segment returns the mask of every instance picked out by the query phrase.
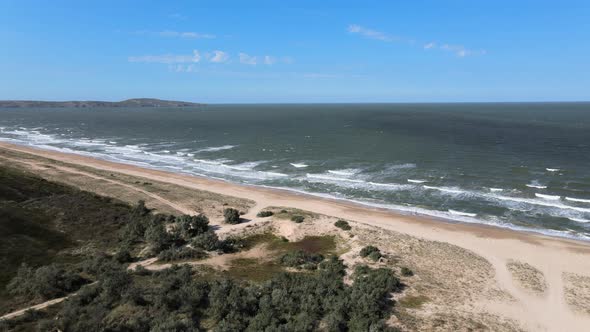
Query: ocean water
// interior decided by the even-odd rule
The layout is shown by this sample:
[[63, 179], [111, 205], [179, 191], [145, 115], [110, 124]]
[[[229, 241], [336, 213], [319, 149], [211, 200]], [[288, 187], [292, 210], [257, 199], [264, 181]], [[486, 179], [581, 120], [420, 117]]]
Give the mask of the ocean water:
[[280, 188], [351, 201], [404, 213], [425, 215], [462, 222], [480, 223], [571, 238], [590, 239], [590, 103], [469, 103], [461, 104], [208, 105], [197, 108], [177, 109], [88, 108], [84, 109], [0, 109], [0, 140], [44, 148], [77, 153], [148, 167], [221, 179], [233, 182]]

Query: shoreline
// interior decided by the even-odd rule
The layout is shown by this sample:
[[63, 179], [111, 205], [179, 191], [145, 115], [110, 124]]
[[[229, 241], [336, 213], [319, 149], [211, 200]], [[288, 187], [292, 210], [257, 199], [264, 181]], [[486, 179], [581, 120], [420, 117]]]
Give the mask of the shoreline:
[[127, 167], [167, 174], [173, 174], [198, 179], [202, 182], [208, 181], [222, 185], [250, 188], [256, 191], [262, 191], [275, 192], [281, 195], [290, 195], [310, 199], [335, 203], [356, 208], [364, 209], [389, 214], [396, 218], [406, 218], [418, 223], [435, 223], [441, 227], [455, 226], [460, 231], [466, 231], [485, 236], [485, 234], [498, 238], [504, 237], [525, 240], [526, 237], [537, 237], [549, 240], [563, 240], [590, 246], [590, 238], [585, 238], [578, 236], [567, 236], [550, 233], [555, 232], [560, 234], [567, 233], [566, 231], [547, 229], [541, 229], [537, 230], [512, 224], [504, 227], [500, 225], [481, 222], [472, 222], [413, 212], [408, 212], [394, 208], [378, 206], [381, 205], [344, 198], [330, 197], [326, 194], [305, 192], [294, 189], [232, 182], [226, 179], [201, 175], [155, 167], [148, 164], [144, 165], [139, 165], [114, 158], [109, 159], [82, 153], [61, 151], [57, 149], [46, 149], [36, 146], [21, 144], [0, 140], [0, 148], [29, 153], [52, 159], [56, 156], [64, 157], [70, 159], [78, 157], [84, 160], [84, 165], [91, 167], [93, 163], [100, 162], [110, 164], [110, 168], [116, 165], [123, 165]]
[[[573, 330], [580, 330], [590, 325], [590, 316], [572, 307], [565, 294], [567, 282], [566, 276], [571, 274], [590, 279], [590, 243], [572, 239], [560, 238], [485, 225], [453, 222], [424, 217], [398, 214], [390, 210], [371, 208], [358, 204], [276, 189], [230, 183], [225, 181], [157, 170], [103, 160], [86, 156], [0, 142], [0, 149], [12, 153], [0, 156], [0, 160], [15, 165], [31, 166], [29, 170], [51, 167], [83, 176], [93, 175], [87, 170], [92, 169], [104, 176], [96, 179], [115, 182], [118, 176], [128, 176], [139, 180], [145, 179], [174, 186], [185, 194], [191, 190], [206, 192], [253, 201], [243, 218], [251, 220], [234, 227], [212, 220], [218, 225], [221, 232], [257, 224], [256, 213], [268, 207], [279, 207], [294, 208], [326, 216], [345, 219], [377, 237], [380, 229], [416, 239], [408, 250], [421, 252], [423, 244], [432, 243], [465, 249], [486, 261], [494, 272], [492, 281], [501, 292], [509, 295], [512, 301], [502, 301], [491, 298], [482, 298], [468, 305], [473, 309], [509, 318], [520, 323], [529, 330], [537, 330], [542, 326], [545, 330], [560, 331], [566, 326]], [[529, 264], [539, 270], [547, 284], [547, 290], [541, 297], [530, 293], [516, 285], [509, 267], [513, 261]], [[466, 265], [449, 267], [440, 273], [478, 273], [478, 267]], [[441, 268], [435, 258], [424, 257], [435, 268]], [[115, 178], [109, 179], [107, 173], [116, 174]], [[396, 241], [391, 238], [379, 238], [383, 241]], [[195, 213], [193, 209], [184, 210]]]

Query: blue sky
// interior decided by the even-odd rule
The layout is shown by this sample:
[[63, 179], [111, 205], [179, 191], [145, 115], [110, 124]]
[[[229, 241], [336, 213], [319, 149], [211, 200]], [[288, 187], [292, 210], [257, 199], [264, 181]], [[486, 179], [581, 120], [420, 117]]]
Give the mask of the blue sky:
[[158, 1], [54, 1], [0, 0], [0, 99], [85, 100], [117, 100], [136, 97], [150, 97], [212, 103], [297, 102], [405, 102], [590, 100], [590, 1], [466, 1]]

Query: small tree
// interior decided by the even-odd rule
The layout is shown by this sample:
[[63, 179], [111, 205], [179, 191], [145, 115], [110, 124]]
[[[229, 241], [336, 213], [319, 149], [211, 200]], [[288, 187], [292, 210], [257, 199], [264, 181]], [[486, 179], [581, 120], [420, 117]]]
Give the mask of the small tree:
[[362, 248], [359, 254], [360, 254], [361, 257], [367, 257], [374, 261], [377, 261], [382, 256], [380, 251], [377, 247], [371, 246], [367, 246], [363, 248]]
[[238, 210], [232, 208], [228, 208], [224, 210], [224, 219], [226, 223], [231, 224], [236, 224], [240, 223], [240, 215]]
[[296, 223], [301, 223], [303, 222], [305, 218], [303, 216], [299, 215], [295, 215], [290, 219]]
[[337, 221], [336, 221], [334, 225], [339, 228], [346, 231], [351, 230], [351, 227], [347, 221], [341, 219]]
[[209, 251], [217, 249], [219, 246], [219, 240], [217, 235], [212, 231], [210, 230], [206, 232], [196, 236], [192, 239], [191, 244], [194, 248], [200, 248]]
[[207, 232], [209, 228], [209, 219], [205, 215], [201, 214], [196, 216], [184, 215], [178, 218], [177, 219], [177, 230], [179, 234], [183, 239], [188, 241], [191, 238], [197, 235]]
[[260, 218], [272, 216], [275, 214], [271, 211], [260, 211], [257, 215], [257, 217], [262, 217]]

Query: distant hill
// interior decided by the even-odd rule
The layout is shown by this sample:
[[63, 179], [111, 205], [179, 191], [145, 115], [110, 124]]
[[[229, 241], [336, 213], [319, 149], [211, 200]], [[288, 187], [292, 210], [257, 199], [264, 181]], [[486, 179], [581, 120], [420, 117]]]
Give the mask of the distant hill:
[[94, 107], [193, 107], [203, 105], [201, 104], [188, 102], [163, 100], [147, 98], [136, 98], [117, 102], [99, 101], [38, 101], [16, 100], [0, 100], [0, 108], [25, 108], [38, 107], [42, 108], [59, 107], [79, 108]]

